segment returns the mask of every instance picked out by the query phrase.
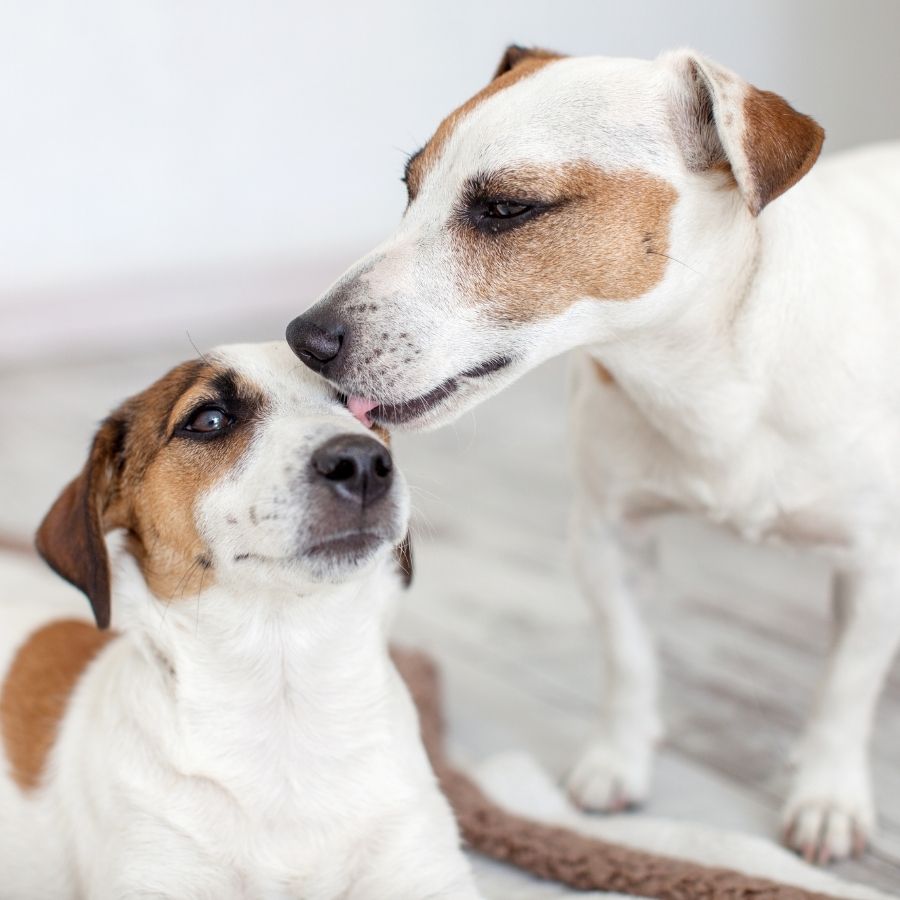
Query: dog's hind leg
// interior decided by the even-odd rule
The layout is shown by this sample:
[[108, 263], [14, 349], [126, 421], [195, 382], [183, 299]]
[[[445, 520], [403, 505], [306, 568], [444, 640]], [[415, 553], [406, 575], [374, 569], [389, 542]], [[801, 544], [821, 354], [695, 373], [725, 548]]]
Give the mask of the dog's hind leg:
[[813, 715], [795, 755], [796, 770], [784, 812], [785, 842], [810, 860], [825, 862], [860, 853], [875, 825], [875, 816], [868, 760], [868, 748], [876, 702], [893, 657], [900, 642], [900, 565], [893, 561], [886, 565], [837, 572], [834, 583], [836, 612], [835, 637]]
[[657, 667], [653, 643], [640, 618], [632, 593], [643, 567], [616, 523], [610, 521], [586, 499], [576, 506], [573, 526], [573, 545], [576, 576], [596, 615], [603, 648], [605, 679], [601, 718], [597, 731], [569, 776], [567, 787], [572, 799], [584, 808], [601, 811], [618, 811], [641, 803], [648, 793], [654, 750], [662, 731], [657, 709]]

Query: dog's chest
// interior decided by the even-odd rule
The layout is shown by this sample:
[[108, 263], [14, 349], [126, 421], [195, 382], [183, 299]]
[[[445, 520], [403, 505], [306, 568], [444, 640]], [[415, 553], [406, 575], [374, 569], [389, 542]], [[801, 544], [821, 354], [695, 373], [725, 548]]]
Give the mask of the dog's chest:
[[580, 475], [593, 500], [634, 526], [675, 511], [700, 515], [750, 540], [794, 545], [837, 552], [849, 545], [859, 511], [852, 501], [854, 491], [840, 478], [832, 460], [800, 444], [795, 446], [763, 428], [749, 436], [727, 459], [713, 462], [700, 455], [685, 453], [668, 442], [629, 404], [616, 397], [614, 386], [575, 407], [576, 456]]
[[[371, 781], [362, 782], [363, 762], [341, 780], [360, 788], [343, 789], [329, 779], [321, 779], [321, 794], [309, 784], [299, 793], [291, 787], [289, 778], [281, 778], [280, 803], [272, 800], [271, 784], [260, 785], [260, 794], [266, 796], [266, 803], [252, 806], [236, 803], [230, 792], [198, 783], [192, 798], [187, 784], [181, 793], [185, 802], [181, 809], [168, 808], [169, 824], [179, 832], [191, 835], [191, 843], [204, 863], [227, 875], [228, 884], [240, 885], [239, 897], [251, 900], [262, 897], [273, 900], [323, 900], [346, 896], [386, 840], [390, 840], [392, 797], [383, 795], [392, 786], [391, 794], [402, 797], [405, 787], [396, 772], [390, 785], [386, 766], [374, 765]], [[297, 768], [304, 766], [300, 757]]]
[[777, 500], [763, 497], [748, 498], [733, 494], [720, 484], [710, 484], [703, 479], [674, 477], [644, 483], [631, 489], [623, 485], [622, 494], [616, 505], [619, 515], [628, 525], [638, 527], [661, 515], [678, 512], [685, 512], [701, 516], [733, 532], [744, 539], [757, 542], [800, 546], [827, 552], [837, 551], [847, 546], [850, 536], [844, 520], [837, 516], [825, 505], [818, 507], [814, 504], [788, 511], [779, 508]]
[[701, 516], [730, 530], [744, 539], [757, 542], [799, 546], [829, 552], [839, 551], [848, 547], [852, 536], [846, 520], [833, 505], [811, 501], [782, 508], [778, 497], [762, 492], [746, 497], [740, 484], [732, 492], [730, 484], [704, 477], [674, 476], [669, 478], [645, 480], [640, 486], [622, 486], [621, 496], [616, 505], [623, 520], [629, 524], [638, 526], [658, 516], [676, 512], [686, 512]]
[[366, 859], [368, 844], [372, 842], [372, 836], [364, 831], [347, 829], [315, 832], [305, 820], [290, 822], [288, 828], [255, 830], [252, 841], [245, 845], [243, 857], [238, 865], [248, 898], [263, 897], [287, 900], [327, 898], [345, 896], [352, 887], [360, 860]]

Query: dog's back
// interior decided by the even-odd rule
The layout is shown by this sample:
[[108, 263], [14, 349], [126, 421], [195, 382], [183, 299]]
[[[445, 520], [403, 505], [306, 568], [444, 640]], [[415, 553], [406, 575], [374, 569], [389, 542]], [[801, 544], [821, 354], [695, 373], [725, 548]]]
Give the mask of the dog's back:
[[[832, 353], [848, 341], [875, 336], [886, 337], [885, 328], [900, 328], [900, 190], [900, 142], [885, 142], [825, 156], [808, 175], [759, 221], [764, 243], [762, 257], [768, 270], [780, 272], [786, 298], [818, 314], [803, 318], [802, 328], [828, 328], [835, 325], [825, 311], [844, 308], [846, 319], [838, 324], [853, 326], [829, 342]], [[776, 290], [779, 285], [766, 284], [767, 289]]]

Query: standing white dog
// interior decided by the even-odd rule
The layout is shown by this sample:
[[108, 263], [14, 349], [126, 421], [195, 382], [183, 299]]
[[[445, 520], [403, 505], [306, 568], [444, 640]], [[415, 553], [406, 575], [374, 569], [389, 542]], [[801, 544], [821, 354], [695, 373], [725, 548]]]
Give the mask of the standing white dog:
[[573, 435], [580, 479], [575, 546], [580, 583], [599, 613], [608, 676], [601, 730], [570, 775], [570, 791], [586, 808], [616, 809], [644, 799], [659, 729], [654, 653], [632, 603], [627, 534], [639, 520], [670, 510], [692, 510], [757, 541], [772, 538], [825, 551], [834, 562], [840, 624], [815, 712], [799, 749], [798, 768], [784, 813], [789, 844], [813, 858], [841, 857], [860, 847], [875, 823], [866, 752], [876, 699], [900, 637], [900, 150], [895, 144], [856, 152], [816, 165], [824, 131], [781, 99], [691, 51], [670, 52], [653, 61], [565, 57], [513, 47], [489, 86], [449, 116], [406, 167], [409, 206], [395, 234], [342, 277], [316, 306], [290, 324], [287, 337], [297, 355], [349, 395], [349, 407], [361, 418], [421, 429], [446, 423], [548, 357], [578, 346]]
[[477, 900], [451, 813], [425, 757], [413, 704], [387, 653], [386, 622], [402, 574], [392, 553], [407, 533], [408, 493], [386, 447], [355, 422], [328, 384], [299, 367], [285, 344], [229, 347], [177, 368], [115, 411], [101, 426], [82, 474], [67, 487], [42, 524], [37, 545], [51, 566], [88, 595], [101, 631], [80, 620], [47, 621], [53, 610], [22, 596], [0, 608], [0, 734], [6, 763], [0, 782], [0, 892], [4, 900], [158, 898], [177, 900], [351, 900]]

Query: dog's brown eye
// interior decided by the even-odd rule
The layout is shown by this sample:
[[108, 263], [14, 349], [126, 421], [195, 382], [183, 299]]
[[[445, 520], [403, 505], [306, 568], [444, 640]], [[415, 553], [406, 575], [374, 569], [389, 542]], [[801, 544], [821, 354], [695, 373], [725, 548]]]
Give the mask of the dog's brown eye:
[[221, 408], [213, 406], [206, 406], [196, 411], [183, 427], [184, 431], [206, 435], [222, 431], [233, 423], [233, 419]]
[[531, 207], [525, 204], [503, 201], [485, 203], [485, 215], [491, 218], [500, 219], [508, 219], [517, 217], [529, 211]]

